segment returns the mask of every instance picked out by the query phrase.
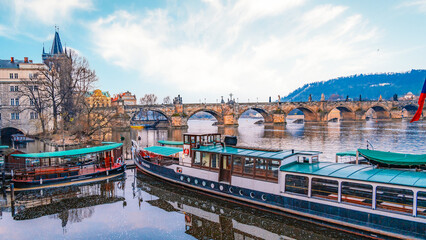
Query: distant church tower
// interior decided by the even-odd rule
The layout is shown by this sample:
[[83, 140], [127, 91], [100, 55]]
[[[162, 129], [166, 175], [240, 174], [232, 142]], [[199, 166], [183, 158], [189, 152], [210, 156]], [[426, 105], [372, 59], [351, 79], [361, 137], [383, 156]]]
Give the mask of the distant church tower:
[[61, 57], [67, 54], [66, 49], [64, 51], [58, 32], [59, 28], [55, 26], [55, 34], [50, 52], [48, 53], [45, 52], [45, 49], [43, 44], [43, 48], [42, 59], [45, 64], [50, 58], [57, 57]]

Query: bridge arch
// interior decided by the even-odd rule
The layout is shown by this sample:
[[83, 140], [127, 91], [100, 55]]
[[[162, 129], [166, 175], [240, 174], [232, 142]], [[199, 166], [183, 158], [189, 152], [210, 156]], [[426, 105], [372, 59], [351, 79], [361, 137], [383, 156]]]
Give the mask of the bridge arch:
[[11, 146], [12, 145], [11, 136], [14, 134], [23, 134], [25, 133], [21, 130], [17, 128], [13, 127], [3, 127], [5, 128], [1, 128], [0, 132], [1, 136], [1, 144], [3, 145], [7, 145]]
[[237, 122], [238, 121], [242, 115], [248, 111], [252, 110], [255, 111], [260, 114], [263, 118], [264, 123], [273, 123], [273, 119], [270, 113], [269, 113], [265, 110], [261, 108], [255, 107], [246, 107], [248, 108], [241, 109], [236, 117]]
[[158, 126], [156, 125], [161, 124], [157, 127], [170, 127], [171, 125], [171, 118], [164, 112], [160, 110], [154, 109], [146, 109], [140, 108], [140, 109], [132, 113], [131, 119], [131, 123], [136, 123], [153, 125]]
[[418, 108], [418, 106], [413, 104], [407, 104], [409, 105], [402, 106], [401, 109], [401, 116], [404, 118], [412, 118], [416, 112]]
[[356, 119], [355, 112], [350, 109], [350, 108], [343, 106], [336, 106], [329, 111], [327, 115], [327, 121], [334, 121], [337, 119], [341, 121], [353, 121]]
[[369, 116], [378, 119], [391, 119], [391, 115], [390, 110], [389, 110], [385, 107], [381, 105], [373, 105], [369, 107], [365, 113], [365, 118], [367, 119]]
[[198, 109], [194, 111], [190, 112], [187, 113], [187, 119], [188, 121], [191, 117], [200, 112], [205, 112], [210, 114], [217, 120], [217, 124], [219, 125], [223, 125], [224, 124], [224, 120], [221, 114], [220, 113], [210, 109], [202, 108], [203, 109]]
[[304, 116], [304, 122], [314, 122], [318, 121], [318, 117], [316, 112], [315, 114], [315, 111], [307, 107], [298, 106], [294, 106], [290, 108], [285, 112], [285, 114], [288, 118], [288, 115], [294, 111], [294, 110], [298, 110], [302, 112]]

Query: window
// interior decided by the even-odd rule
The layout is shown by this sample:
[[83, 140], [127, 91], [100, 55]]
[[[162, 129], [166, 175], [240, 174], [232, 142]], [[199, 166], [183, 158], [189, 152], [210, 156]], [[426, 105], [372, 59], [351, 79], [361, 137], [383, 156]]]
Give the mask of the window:
[[386, 210], [390, 211], [394, 211], [403, 212], [408, 214], [412, 214], [413, 198], [413, 191], [406, 189], [401, 189], [386, 187], [378, 186], [376, 189], [376, 194], [377, 208]]
[[14, 92], [14, 86], [10, 86], [10, 91], [13, 92]]
[[18, 79], [18, 73], [15, 73], [14, 76], [15, 79]]
[[16, 98], [15, 101], [15, 105], [18, 106], [19, 106], [19, 98]]
[[372, 187], [371, 185], [363, 184], [348, 182], [342, 182], [342, 202], [364, 206], [371, 207], [372, 201]]
[[426, 192], [418, 192], [417, 199], [417, 215], [421, 217], [425, 217], [426, 219]]
[[287, 174], [285, 178], [285, 192], [294, 193], [299, 194], [308, 195], [308, 177], [295, 175]]
[[203, 152], [202, 155], [202, 161], [201, 163], [202, 167], [206, 167], [208, 168], [210, 164], [210, 154], [208, 153]]
[[196, 150], [195, 155], [193, 162], [193, 165], [200, 166], [201, 164], [201, 153], [197, 151]]
[[10, 73], [10, 79], [13, 79], [13, 73]]
[[233, 159], [233, 167], [232, 172], [234, 173], [241, 174], [242, 172], [242, 157], [238, 156], [234, 156]]
[[1, 119], [1, 112], [0, 114], [0, 121]]
[[318, 178], [313, 178], [312, 181], [312, 197], [324, 198], [327, 199], [335, 201], [339, 200], [338, 199], [338, 182], [333, 180], [322, 179]]
[[34, 91], [38, 91], [38, 86], [34, 85], [33, 88]]
[[16, 89], [14, 89], [16, 93], [17, 91], [18, 93], [19, 89], [18, 86], [13, 87]]
[[33, 77], [33, 73], [29, 73], [29, 78], [32, 79]]
[[278, 160], [270, 160], [268, 164], [268, 181], [269, 179], [277, 181], [278, 179], [278, 172], [280, 164], [280, 161]]
[[244, 164], [244, 174], [251, 175], [252, 175], [254, 166], [254, 160], [253, 158], [245, 157]]
[[30, 119], [38, 119], [38, 114], [35, 112], [30, 112]]
[[15, 105], [15, 99], [11, 98], [13, 99], [10, 99], [10, 105], [13, 106]]
[[19, 113], [11, 113], [11, 119], [14, 120], [19, 120]]
[[255, 176], [261, 178], [266, 178], [266, 160], [264, 159], [255, 159]]
[[33, 99], [30, 99], [30, 106], [34, 106], [34, 102]]
[[217, 154], [211, 154], [211, 168], [213, 168], [218, 169], [219, 167], [219, 160]]

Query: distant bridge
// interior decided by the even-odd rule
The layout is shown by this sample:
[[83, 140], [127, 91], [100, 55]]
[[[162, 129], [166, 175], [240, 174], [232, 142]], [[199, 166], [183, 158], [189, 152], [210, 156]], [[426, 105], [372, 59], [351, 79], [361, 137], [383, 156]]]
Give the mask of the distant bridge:
[[265, 125], [281, 125], [286, 124], [286, 118], [289, 113], [295, 109], [297, 109], [303, 112], [305, 122], [327, 122], [329, 113], [335, 109], [340, 110], [340, 117], [341, 121], [361, 121], [366, 119], [366, 114], [368, 110], [373, 109], [377, 119], [401, 119], [404, 111], [412, 114], [417, 110], [418, 106], [417, 102], [413, 100], [407, 101], [322, 101], [300, 102], [272, 102], [250, 103], [207, 103], [185, 104], [137, 105], [129, 105], [121, 106], [121, 112], [125, 112], [132, 119], [142, 111], [152, 111], [160, 113], [165, 116], [170, 127], [177, 128], [186, 128], [188, 119], [195, 114], [199, 112], [205, 112], [209, 113], [215, 117], [219, 126], [238, 126], [238, 120], [245, 111], [252, 110], [256, 111], [263, 116]]

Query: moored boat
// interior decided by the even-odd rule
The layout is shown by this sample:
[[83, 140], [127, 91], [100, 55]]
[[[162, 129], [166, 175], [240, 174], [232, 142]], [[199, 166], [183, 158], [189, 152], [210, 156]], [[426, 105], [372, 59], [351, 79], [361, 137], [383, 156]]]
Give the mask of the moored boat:
[[15, 163], [21, 167], [14, 171], [12, 182], [15, 188], [15, 191], [30, 190], [45, 188], [58, 187], [84, 183], [104, 180], [110, 178], [115, 177], [124, 173], [126, 166], [122, 156], [122, 143], [108, 143], [100, 146], [62, 151], [24, 154], [12, 154]]
[[143, 172], [170, 182], [216, 196], [265, 209], [290, 213], [340, 226], [345, 228], [399, 238], [425, 238], [426, 222], [426, 172], [418, 171], [383, 168], [367, 165], [319, 162], [320, 152], [310, 151], [256, 149], [236, 147], [228, 141], [222, 144], [220, 134], [184, 134], [184, 148], [160, 147], [156, 146], [143, 149], [136, 156], [136, 166]]

